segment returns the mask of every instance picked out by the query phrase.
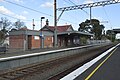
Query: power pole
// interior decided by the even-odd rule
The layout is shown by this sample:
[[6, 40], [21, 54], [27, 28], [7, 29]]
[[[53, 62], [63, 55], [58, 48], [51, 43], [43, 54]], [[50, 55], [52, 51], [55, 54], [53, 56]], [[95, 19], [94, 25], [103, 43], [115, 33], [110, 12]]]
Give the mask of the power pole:
[[91, 6], [90, 8], [90, 26], [91, 24], [92, 15], [91, 10]]
[[54, 0], [54, 28], [55, 26], [54, 35], [54, 47], [57, 47], [57, 11], [56, 6], [57, 8], [56, 4], [56, 0]]

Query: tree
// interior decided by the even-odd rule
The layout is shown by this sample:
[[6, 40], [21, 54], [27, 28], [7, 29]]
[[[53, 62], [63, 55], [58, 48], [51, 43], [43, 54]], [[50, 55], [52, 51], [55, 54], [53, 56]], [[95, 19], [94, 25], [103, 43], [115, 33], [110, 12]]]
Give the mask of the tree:
[[0, 32], [0, 45], [4, 42], [5, 36], [3, 32], [1, 30]]
[[86, 21], [81, 23], [80, 25], [79, 23], [80, 28], [79, 26], [78, 31], [84, 31], [82, 32], [89, 31], [90, 28], [89, 23], [90, 25], [90, 21], [87, 19]]
[[95, 35], [95, 39], [101, 39], [102, 38], [102, 34], [104, 30], [105, 26], [104, 28], [104, 25], [100, 25], [100, 21], [96, 19], [91, 19], [91, 21], [87, 19], [86, 21], [79, 24], [80, 27], [79, 27], [78, 31], [87, 31], [94, 34]]
[[16, 27], [15, 28], [19, 30], [21, 28], [25, 26], [24, 22], [22, 22], [19, 20], [18, 20], [12, 25]]
[[1, 21], [0, 22], [1, 22], [1, 26], [0, 27], [1, 27], [1, 31], [6, 35], [7, 34], [11, 27], [11, 23], [7, 18], [3, 17], [1, 17]]
[[3, 17], [1, 17], [0, 24], [0, 29], [1, 27], [0, 32], [0, 44], [2, 44], [6, 38], [10, 29], [11, 29], [11, 23], [7, 18]]
[[115, 38], [116, 34], [111, 30], [107, 30], [106, 33], [106, 37], [113, 42], [115, 41]]
[[[0, 44], [2, 44], [8, 35], [9, 33], [8, 33], [10, 30], [19, 30], [20, 28], [27, 28], [25, 25], [24, 22], [21, 22], [20, 20], [17, 20], [15, 23], [12, 24], [6, 17], [1, 17], [1, 20], [0, 20]], [[15, 28], [12, 27], [15, 26]], [[16, 28], [16, 29], [15, 29]]]

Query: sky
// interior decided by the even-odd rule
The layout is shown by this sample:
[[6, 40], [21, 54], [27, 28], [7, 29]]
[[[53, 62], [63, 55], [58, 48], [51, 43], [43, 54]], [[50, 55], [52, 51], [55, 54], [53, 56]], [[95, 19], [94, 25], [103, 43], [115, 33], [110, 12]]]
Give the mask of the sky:
[[[33, 18], [35, 21], [35, 30], [39, 30], [41, 27], [40, 19], [41, 17], [45, 17], [45, 19], [43, 19], [42, 24], [44, 27], [46, 19], [50, 20], [49, 21], [49, 25], [53, 26], [54, 24], [54, 19], [53, 14], [54, 16], [53, 5], [53, 1], [55, 0], [0, 0], [0, 17], [5, 17], [11, 21], [12, 22], [14, 22], [18, 20], [19, 19], [24, 22], [25, 22], [25, 25], [30, 29], [32, 29], [32, 22]], [[105, 26], [105, 30], [111, 29], [120, 28], [120, 9], [120, 4], [118, 3], [119, 4], [114, 4], [105, 6], [97, 7], [92, 8], [92, 18], [100, 20], [101, 24], [103, 24]], [[87, 19], [89, 19], [89, 12], [90, 12], [89, 8], [86, 8], [82, 10], [78, 9], [80, 10], [65, 11], [62, 15], [57, 25], [72, 25], [72, 27], [76, 30], [78, 30], [79, 26], [80, 23], [83, 22]], [[101, 1], [106, 1], [104, 0], [57, 0], [57, 8], [72, 6], [76, 5], [74, 4], [78, 5], [90, 3]], [[57, 18], [60, 15], [61, 11], [57, 11]], [[28, 7], [30, 9], [27, 9]], [[24, 7], [19, 7], [22, 6]], [[26, 6], [27, 8], [25, 8]], [[19, 5], [21, 6], [18, 6]], [[31, 9], [33, 10], [30, 10]]]

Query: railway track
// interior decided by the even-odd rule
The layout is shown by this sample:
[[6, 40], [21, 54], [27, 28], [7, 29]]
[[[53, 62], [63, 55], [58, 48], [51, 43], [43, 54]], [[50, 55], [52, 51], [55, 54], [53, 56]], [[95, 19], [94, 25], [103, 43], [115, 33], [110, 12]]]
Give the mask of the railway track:
[[19, 68], [18, 68], [11, 70], [6, 71], [2, 73], [0, 73], [0, 80], [48, 80], [46, 79], [53, 80], [57, 80], [61, 77], [62, 77], [66, 74], [73, 70], [74, 70], [75, 66], [77, 67], [78, 63], [79, 65], [79, 66], [88, 61], [94, 57], [98, 56], [99, 55], [107, 49], [111, 47], [112, 46], [114, 45], [108, 45], [110, 46], [106, 46], [98, 48], [88, 51], [85, 52], [81, 54], [78, 54], [62, 58], [57, 58], [59, 59], [49, 61], [41, 64], [38, 63], [33, 65], [29, 65]]

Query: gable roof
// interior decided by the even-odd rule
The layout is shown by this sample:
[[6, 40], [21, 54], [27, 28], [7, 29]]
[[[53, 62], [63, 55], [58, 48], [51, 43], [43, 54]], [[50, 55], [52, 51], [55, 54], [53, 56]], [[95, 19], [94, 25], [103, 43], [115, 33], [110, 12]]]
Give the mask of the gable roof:
[[[62, 26], [57, 26], [57, 32], [60, 32], [58, 33], [63, 32], [70, 31], [74, 31], [71, 25], [64, 25]], [[54, 32], [55, 27], [53, 26], [49, 26], [45, 25], [42, 29], [44, 31], [46, 31], [46, 28], [51, 31]]]

